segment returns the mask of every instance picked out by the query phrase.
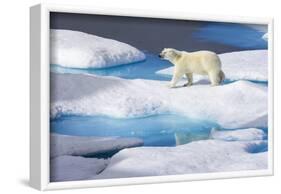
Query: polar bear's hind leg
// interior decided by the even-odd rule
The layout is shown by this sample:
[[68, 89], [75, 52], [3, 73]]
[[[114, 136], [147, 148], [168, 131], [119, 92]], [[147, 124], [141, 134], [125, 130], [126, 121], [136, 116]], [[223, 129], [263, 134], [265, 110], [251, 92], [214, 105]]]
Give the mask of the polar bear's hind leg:
[[208, 74], [211, 84], [211, 86], [216, 86], [220, 84], [221, 80], [220, 76], [220, 72], [212, 71], [213, 72], [209, 72]]
[[221, 70], [219, 74], [220, 76], [220, 84], [222, 84], [225, 78], [225, 75], [223, 71]]

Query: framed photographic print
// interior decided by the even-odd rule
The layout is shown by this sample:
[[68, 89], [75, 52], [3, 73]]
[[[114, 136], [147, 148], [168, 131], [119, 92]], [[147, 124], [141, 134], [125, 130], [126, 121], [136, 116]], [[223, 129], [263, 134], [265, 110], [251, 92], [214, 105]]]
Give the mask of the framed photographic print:
[[273, 175], [273, 20], [265, 18], [219, 17], [183, 13], [93, 8], [88, 8], [45, 4], [32, 7], [30, 16], [31, 60], [31, 83], [30, 176], [30, 185], [40, 190], [134, 184], [243, 177]]

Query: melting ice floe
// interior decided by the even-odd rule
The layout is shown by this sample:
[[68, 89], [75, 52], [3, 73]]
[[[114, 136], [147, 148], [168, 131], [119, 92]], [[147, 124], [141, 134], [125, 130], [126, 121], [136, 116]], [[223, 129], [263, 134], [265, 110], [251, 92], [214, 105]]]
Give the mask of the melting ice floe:
[[[214, 128], [210, 131], [209, 138], [212, 139], [228, 141], [243, 141], [260, 140], [264, 140], [267, 136], [265, 132], [263, 130], [255, 128], [242, 129], [230, 130], [220, 130], [218, 129]], [[176, 145], [180, 145], [188, 143], [187, 141], [189, 137], [188, 134], [182, 133], [175, 133], [175, 135]]]
[[[77, 149], [76, 152], [77, 156], [61, 155], [51, 159], [51, 181], [85, 180], [90, 179], [114, 178], [146, 176], [183, 174], [194, 173], [221, 172], [226, 171], [248, 170], [267, 169], [267, 151], [258, 151], [253, 154], [252, 150], [256, 150], [260, 147], [267, 146], [267, 141], [260, 138], [265, 134], [259, 129], [241, 129], [231, 133], [228, 131], [213, 131], [211, 135], [213, 139], [197, 141], [175, 147], [140, 147], [121, 150], [110, 159], [86, 158], [79, 156], [85, 154], [82, 149], [80, 153]], [[67, 148], [71, 150], [77, 145], [80, 137], [74, 137], [74, 141], [69, 141], [73, 137], [68, 137]], [[93, 138], [88, 147], [93, 146], [96, 139]], [[96, 145], [101, 144], [97, 140]], [[233, 138], [229, 141], [229, 136]], [[63, 145], [65, 141], [60, 141]], [[81, 148], [86, 145], [80, 145]], [[58, 138], [60, 135], [56, 135]]]
[[144, 60], [146, 55], [134, 47], [124, 43], [115, 40], [109, 39], [104, 38], [81, 32], [77, 31], [65, 30], [50, 30], [51, 60], [51, 64], [54, 64], [66, 67], [75, 68], [104, 68], [119, 65], [131, 63]]
[[259, 140], [263, 140], [266, 136], [266, 135], [263, 130], [255, 128], [250, 128], [248, 129], [244, 129], [225, 131], [221, 131], [214, 129], [212, 129], [210, 136], [210, 138], [219, 140], [232, 141], [242, 141]]
[[173, 175], [193, 173], [224, 172], [222, 171], [252, 170], [265, 169], [267, 168], [267, 152], [261, 152], [253, 154], [249, 152], [249, 147], [256, 146], [266, 143], [266, 141], [232, 141], [210, 140], [202, 140], [193, 142], [175, 147], [141, 147], [123, 150], [112, 157], [109, 165], [101, 174], [92, 177], [93, 179], [108, 178], [116, 178], [129, 177], [146, 176], [169, 175]]
[[131, 147], [142, 146], [143, 144], [142, 140], [135, 138], [104, 137], [84, 137], [61, 135], [52, 133], [51, 136], [50, 146], [51, 170], [50, 176], [51, 181], [63, 181], [80, 180], [91, 179], [93, 175], [95, 175], [99, 173], [106, 168], [109, 162], [109, 159], [86, 158], [80, 156], [84, 156], [88, 154], [93, 154], [113, 151], [117, 151], [122, 149]]
[[213, 87], [206, 85], [196, 85], [186, 88], [169, 89], [165, 86], [167, 82], [146, 80], [129, 80], [113, 77], [104, 77], [92, 75], [62, 74], [51, 74], [51, 114], [53, 119], [61, 114], [96, 115], [103, 115], [120, 118], [136, 117], [140, 117], [170, 112], [186, 115], [191, 118], [203, 119], [216, 122], [224, 128], [267, 127], [267, 87], [247, 81], [239, 81], [229, 84]]
[[94, 154], [112, 151], [117, 151], [126, 148], [139, 146], [143, 146], [143, 140], [136, 138], [130, 138], [108, 137], [83, 137], [75, 136], [61, 135], [52, 133], [51, 135], [50, 148], [51, 152], [50, 153], [50, 157], [53, 158], [64, 155], [80, 156], [84, 156], [90, 154]]
[[99, 173], [106, 168], [107, 165], [109, 161], [105, 159], [87, 158], [77, 156], [73, 156], [63, 155], [65, 156], [60, 156], [53, 159], [51, 159], [50, 164], [51, 167], [50, 172], [50, 180], [51, 182], [62, 181], [67, 181], [82, 180], [91, 179], [93, 175], [95, 175]]
[[[226, 79], [233, 80], [241, 80], [264, 81], [268, 80], [268, 50], [251, 50], [249, 51], [243, 51], [221, 54], [219, 56], [222, 63], [222, 69], [225, 73]], [[172, 76], [174, 67], [173, 66], [159, 71], [156, 73], [165, 75]], [[197, 81], [207, 79], [207, 76], [194, 75], [194, 81]]]

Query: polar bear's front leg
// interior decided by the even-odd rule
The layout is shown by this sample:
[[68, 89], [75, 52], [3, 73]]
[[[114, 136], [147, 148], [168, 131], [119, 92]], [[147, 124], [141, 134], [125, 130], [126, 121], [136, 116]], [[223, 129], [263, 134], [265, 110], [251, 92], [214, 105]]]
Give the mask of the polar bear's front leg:
[[188, 82], [182, 86], [185, 86], [183, 87], [190, 86], [191, 86], [193, 82], [193, 74], [191, 73], [187, 73], [184, 75], [186, 75]]
[[183, 73], [175, 71], [175, 74], [174, 72], [173, 77], [168, 86], [171, 88], [177, 87], [176, 86], [176, 85], [179, 80], [183, 75]]

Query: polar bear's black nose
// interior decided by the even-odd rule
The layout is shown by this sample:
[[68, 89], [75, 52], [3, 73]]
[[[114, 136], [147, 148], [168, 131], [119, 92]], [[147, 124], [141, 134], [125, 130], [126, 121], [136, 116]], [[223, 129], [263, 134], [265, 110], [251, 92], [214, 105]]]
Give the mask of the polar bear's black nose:
[[162, 58], [162, 55], [161, 54], [157, 55], [161, 58]]

